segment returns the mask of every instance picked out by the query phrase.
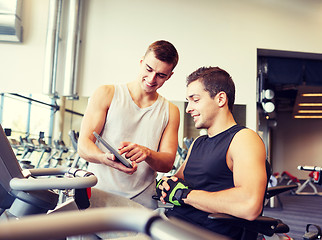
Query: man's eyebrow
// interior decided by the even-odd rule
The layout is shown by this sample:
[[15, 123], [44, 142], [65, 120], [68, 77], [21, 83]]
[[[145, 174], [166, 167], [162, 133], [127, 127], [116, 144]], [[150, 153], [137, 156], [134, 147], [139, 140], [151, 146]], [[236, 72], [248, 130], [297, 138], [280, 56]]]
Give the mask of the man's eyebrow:
[[193, 94], [189, 95], [186, 99], [187, 100], [195, 97], [196, 96], [200, 96], [197, 94]]
[[[166, 77], [169, 75], [161, 72], [156, 74], [160, 75], [158, 76], [162, 76]], [[149, 69], [154, 70], [150, 65], [146, 64], [146, 65]]]

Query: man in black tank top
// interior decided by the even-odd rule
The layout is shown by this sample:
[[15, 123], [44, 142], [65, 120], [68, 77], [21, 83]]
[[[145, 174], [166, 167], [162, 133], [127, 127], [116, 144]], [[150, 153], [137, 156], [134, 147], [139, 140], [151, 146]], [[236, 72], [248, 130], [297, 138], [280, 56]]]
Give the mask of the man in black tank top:
[[157, 188], [162, 203], [171, 202], [176, 205], [165, 214], [169, 216], [173, 216], [206, 228], [217, 233], [236, 239], [241, 238], [242, 230], [223, 222], [208, 219], [209, 213], [224, 213], [249, 220], [253, 220], [261, 214], [263, 201], [267, 183], [267, 179], [265, 163], [266, 157], [265, 147], [259, 136], [253, 130], [237, 125], [233, 117], [232, 112], [235, 96], [235, 86], [229, 74], [225, 71], [217, 67], [202, 67], [191, 74], [187, 79], [187, 96], [188, 104], [186, 110], [193, 118], [196, 129], [207, 129], [208, 135], [198, 137], [190, 147], [185, 161], [175, 175], [170, 178], [165, 177], [158, 183]]

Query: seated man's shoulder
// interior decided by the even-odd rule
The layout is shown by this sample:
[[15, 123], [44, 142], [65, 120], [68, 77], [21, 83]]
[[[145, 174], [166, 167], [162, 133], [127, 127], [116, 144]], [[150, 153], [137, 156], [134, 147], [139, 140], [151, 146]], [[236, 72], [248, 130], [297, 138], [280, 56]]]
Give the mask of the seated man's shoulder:
[[241, 143], [245, 143], [246, 145], [249, 141], [253, 142], [257, 142], [261, 143], [262, 141], [259, 135], [254, 130], [247, 128], [245, 128], [236, 133], [236, 134], [234, 138], [234, 142]]

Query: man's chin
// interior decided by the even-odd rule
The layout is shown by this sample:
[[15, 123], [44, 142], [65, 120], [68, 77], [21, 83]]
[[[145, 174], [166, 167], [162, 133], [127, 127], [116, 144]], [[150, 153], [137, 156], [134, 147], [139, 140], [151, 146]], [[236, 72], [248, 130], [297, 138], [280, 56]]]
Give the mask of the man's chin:
[[150, 92], [154, 92], [159, 88], [156, 86], [146, 86], [145, 84], [144, 89], [145, 91], [149, 93]]
[[146, 92], [153, 92], [157, 90], [157, 86], [154, 85], [152, 86], [149, 85], [144, 82], [143, 83], [143, 87]]

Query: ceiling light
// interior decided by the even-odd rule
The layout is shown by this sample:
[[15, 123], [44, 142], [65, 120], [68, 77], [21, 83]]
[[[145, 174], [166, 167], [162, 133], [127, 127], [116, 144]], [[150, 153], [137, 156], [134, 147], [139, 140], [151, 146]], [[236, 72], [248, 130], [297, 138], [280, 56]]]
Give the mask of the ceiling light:
[[322, 116], [309, 116], [305, 115], [301, 116], [299, 115], [295, 115], [294, 118], [301, 119], [321, 119], [322, 117]]
[[298, 106], [309, 107], [318, 107], [322, 106], [322, 103], [299, 103]]
[[268, 113], [272, 113], [275, 109], [275, 107], [274, 103], [270, 102], [264, 102], [266, 103], [262, 103], [262, 104], [264, 111]]
[[265, 90], [263, 90], [263, 96], [265, 99], [272, 100], [273, 99], [275, 95], [273, 90], [269, 89]]
[[301, 95], [304, 97], [322, 97], [322, 93], [305, 93]]
[[298, 113], [308, 113], [313, 114], [322, 113], [322, 110], [298, 110]]

